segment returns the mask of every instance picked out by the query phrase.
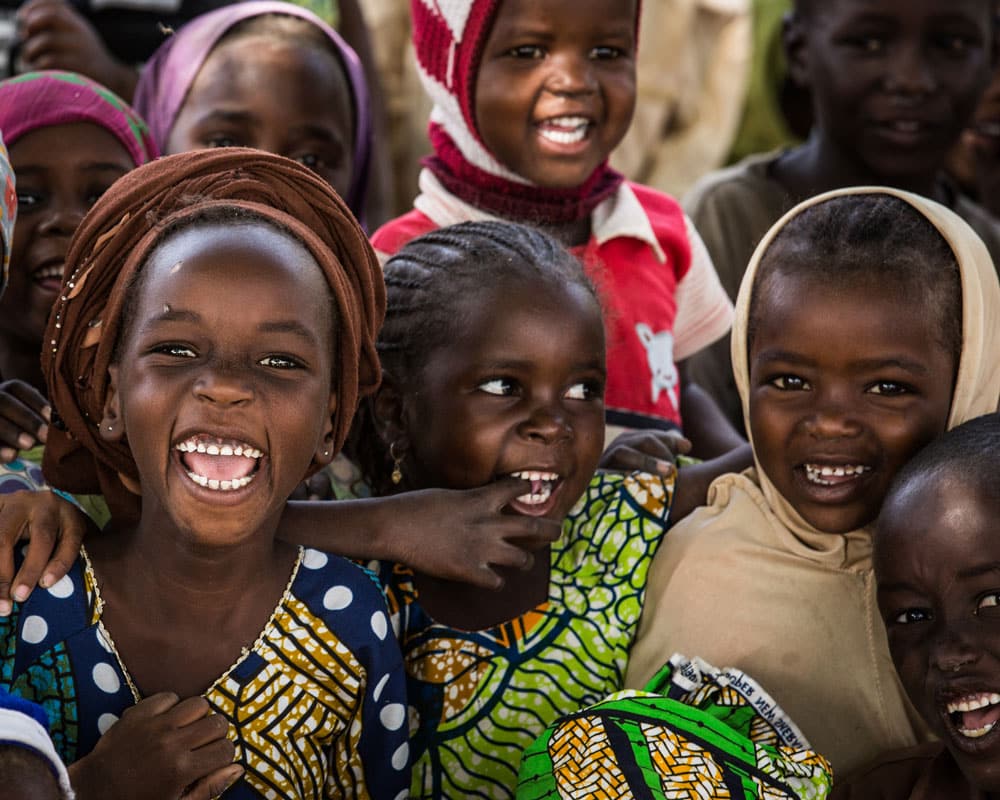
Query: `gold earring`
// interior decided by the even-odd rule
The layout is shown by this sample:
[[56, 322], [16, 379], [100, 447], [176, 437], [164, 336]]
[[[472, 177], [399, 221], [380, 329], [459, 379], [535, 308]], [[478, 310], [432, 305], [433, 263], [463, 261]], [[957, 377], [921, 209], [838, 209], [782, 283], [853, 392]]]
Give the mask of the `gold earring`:
[[401, 468], [402, 457], [395, 454], [395, 450], [396, 442], [391, 442], [389, 449], [389, 454], [393, 461], [393, 469], [391, 475], [391, 480], [394, 485], [400, 484], [403, 478], [400, 466]]

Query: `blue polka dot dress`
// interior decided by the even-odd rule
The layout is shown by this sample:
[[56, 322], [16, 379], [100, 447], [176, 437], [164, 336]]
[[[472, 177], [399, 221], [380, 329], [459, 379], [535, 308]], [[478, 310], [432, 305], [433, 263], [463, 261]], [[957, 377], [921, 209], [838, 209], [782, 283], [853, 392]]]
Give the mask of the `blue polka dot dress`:
[[[257, 798], [373, 798], [399, 800], [406, 797], [410, 774], [405, 680], [400, 652], [390, 625], [385, 599], [374, 575], [347, 560], [312, 549], [302, 549], [282, 599], [254, 644], [204, 694], [214, 710], [230, 720], [229, 736], [247, 773], [223, 796], [229, 800]], [[99, 739], [139, 697], [101, 617], [103, 604], [92, 568], [84, 551], [70, 573], [48, 590], [38, 590], [7, 619], [0, 619], [0, 687], [43, 705], [50, 717], [53, 740], [60, 755], [68, 764], [89, 753]]]

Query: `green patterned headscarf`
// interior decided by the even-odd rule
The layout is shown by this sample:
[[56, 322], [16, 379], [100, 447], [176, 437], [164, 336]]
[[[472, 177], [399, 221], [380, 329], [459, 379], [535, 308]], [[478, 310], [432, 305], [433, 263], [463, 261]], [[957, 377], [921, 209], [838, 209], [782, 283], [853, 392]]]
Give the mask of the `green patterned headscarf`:
[[826, 797], [832, 785], [832, 771], [827, 761], [815, 752], [775, 701], [753, 680], [737, 669], [716, 669], [697, 659], [690, 661], [676, 654], [642, 691], [622, 691], [597, 704], [555, 722], [525, 751], [521, 764], [516, 800], [561, 800], [590, 798], [652, 800], [683, 798], [741, 800], [819, 800]]

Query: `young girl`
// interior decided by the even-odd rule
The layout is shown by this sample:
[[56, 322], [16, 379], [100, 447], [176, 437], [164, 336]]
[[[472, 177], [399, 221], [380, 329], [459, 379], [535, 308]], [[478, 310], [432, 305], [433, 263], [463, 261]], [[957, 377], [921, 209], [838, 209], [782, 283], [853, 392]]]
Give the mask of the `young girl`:
[[[751, 254], [767, 230], [796, 203], [826, 191], [854, 185], [886, 185], [913, 192], [945, 204], [966, 220], [984, 241], [995, 262], [1000, 264], [1000, 222], [960, 192], [945, 172], [947, 157], [972, 119], [981, 94], [989, 83], [994, 59], [994, 3], [989, 0], [897, 2], [893, 0], [796, 0], [784, 34], [791, 78], [811, 95], [814, 123], [809, 140], [796, 148], [752, 156], [736, 166], [705, 177], [685, 199], [685, 205], [704, 239], [726, 291], [734, 299]], [[691, 374], [720, 405], [734, 425], [743, 421], [740, 400], [732, 375], [728, 342], [720, 341], [691, 360]]]
[[996, 479], [1000, 464], [1000, 415], [990, 414], [960, 426], [928, 446], [900, 473], [887, 497], [878, 522], [874, 545], [879, 607], [888, 632], [890, 653], [908, 696], [939, 741], [885, 755], [852, 778], [839, 783], [834, 795], [841, 800], [913, 800], [944, 797], [971, 800], [995, 797], [1000, 788], [997, 722], [1000, 718], [1000, 643], [996, 625], [1000, 604], [996, 523], [1000, 508]]
[[232, 146], [255, 147], [300, 161], [327, 181], [343, 196], [356, 216], [364, 223], [372, 143], [372, 127], [367, 86], [358, 58], [335, 31], [308, 10], [284, 2], [256, 1], [233, 4], [193, 19], [164, 42], [143, 69], [135, 96], [136, 109], [149, 121], [154, 140], [165, 154], [209, 147]]
[[755, 253], [739, 296], [732, 356], [755, 457], [755, 469], [716, 480], [708, 504], [675, 526], [654, 562], [641, 626], [630, 657], [626, 685], [640, 688], [661, 665], [665, 653], [683, 652], [742, 669], [758, 680], [793, 718], [816, 749], [842, 774], [889, 748], [911, 744], [927, 732], [906, 699], [894, 671], [875, 604], [870, 530], [894, 473], [924, 444], [962, 421], [996, 409], [1000, 395], [1000, 289], [991, 259], [981, 241], [957, 215], [932, 201], [894, 190], [861, 188], [825, 194], [798, 206], [775, 225]]
[[361, 443], [383, 442], [361, 459], [377, 493], [437, 487], [460, 489], [484, 485], [514, 474], [531, 481], [527, 491], [508, 505], [511, 514], [561, 521], [563, 538], [537, 554], [532, 570], [509, 576], [503, 591], [490, 593], [384, 562], [378, 570], [388, 592], [406, 662], [414, 770], [411, 795], [425, 798], [513, 797], [521, 752], [550, 722], [622, 687], [626, 659], [641, 609], [647, 567], [662, 538], [673, 495], [673, 476], [594, 474], [604, 438], [604, 339], [600, 305], [581, 265], [551, 238], [535, 229], [500, 222], [476, 222], [446, 228], [414, 240], [386, 263], [387, 317], [378, 339], [384, 381], [367, 414]]
[[719, 421], [709, 400], [674, 366], [727, 332], [732, 312], [697, 234], [672, 198], [627, 182], [607, 165], [607, 158], [629, 127], [635, 100], [635, 56], [638, 3], [633, 0], [468, 0], [444, 5], [422, 0], [413, 0], [413, 37], [423, 82], [435, 104], [429, 129], [434, 152], [422, 174], [414, 211], [378, 229], [372, 243], [383, 256], [393, 254], [410, 239], [436, 228], [468, 220], [503, 219], [541, 225], [581, 257], [601, 291], [608, 310], [607, 422], [615, 427], [675, 429], [682, 425], [698, 457], [713, 457], [743, 443]]
[[46, 477], [65, 489], [90, 474], [99, 480], [113, 517], [64, 579], [15, 608], [0, 624], [0, 686], [44, 704], [80, 797], [209, 797], [240, 778], [230, 797], [398, 797], [409, 781], [404, 677], [382, 594], [370, 575], [344, 559], [286, 544], [285, 501], [304, 475], [328, 463], [344, 438], [358, 397], [371, 391], [380, 378], [373, 340], [385, 307], [380, 269], [361, 229], [330, 187], [301, 165], [258, 151], [231, 149], [162, 158], [123, 178], [97, 203], [76, 234], [66, 262], [72, 265], [46, 333], [43, 363], [53, 402], [68, 431], [51, 430], [45, 456]]
[[39, 365], [44, 327], [59, 290], [68, 245], [77, 225], [98, 197], [121, 175], [159, 155], [144, 123], [120, 98], [85, 77], [68, 72], [35, 72], [0, 81], [0, 127], [9, 148], [12, 163], [19, 176], [20, 213], [12, 248], [13, 269], [0, 306], [0, 375], [6, 380], [17, 378], [44, 393], [44, 384]]

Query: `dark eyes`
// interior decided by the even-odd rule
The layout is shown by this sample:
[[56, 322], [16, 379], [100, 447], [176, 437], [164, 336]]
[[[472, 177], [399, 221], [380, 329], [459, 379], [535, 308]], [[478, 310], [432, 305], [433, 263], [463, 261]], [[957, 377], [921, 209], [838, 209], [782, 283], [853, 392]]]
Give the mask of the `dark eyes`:
[[897, 624], [911, 624], [929, 621], [933, 618], [932, 614], [926, 609], [912, 608], [914, 609], [907, 609], [898, 614], [892, 621]]
[[[547, 53], [545, 48], [539, 45], [519, 45], [508, 50], [506, 54], [516, 59], [537, 60], [544, 59]], [[595, 46], [588, 51], [587, 57], [592, 60], [611, 60], [623, 57], [627, 51], [619, 47], [611, 46]]]
[[870, 386], [867, 391], [872, 394], [888, 396], [896, 396], [909, 393], [913, 390], [907, 385], [893, 381], [878, 381]]
[[209, 148], [232, 147], [240, 146], [241, 143], [234, 137], [220, 134], [207, 137], [204, 142]]
[[[152, 353], [179, 359], [192, 359], [197, 358], [198, 354], [195, 349], [187, 345], [175, 343], [168, 343], [151, 348]], [[271, 354], [256, 361], [261, 366], [282, 370], [297, 369], [302, 367], [302, 362], [298, 359], [287, 355]]]
[[[478, 384], [477, 389], [482, 392], [496, 396], [510, 396], [515, 395], [521, 387], [514, 381], [506, 378], [494, 378]], [[602, 387], [594, 382], [588, 381], [582, 381], [573, 384], [567, 388], [563, 395], [566, 399], [577, 400], [590, 400], [601, 397], [603, 393]]]
[[782, 391], [807, 391], [812, 388], [808, 381], [798, 376], [789, 374], [790, 375], [780, 375], [773, 378], [768, 382], [773, 386]]

